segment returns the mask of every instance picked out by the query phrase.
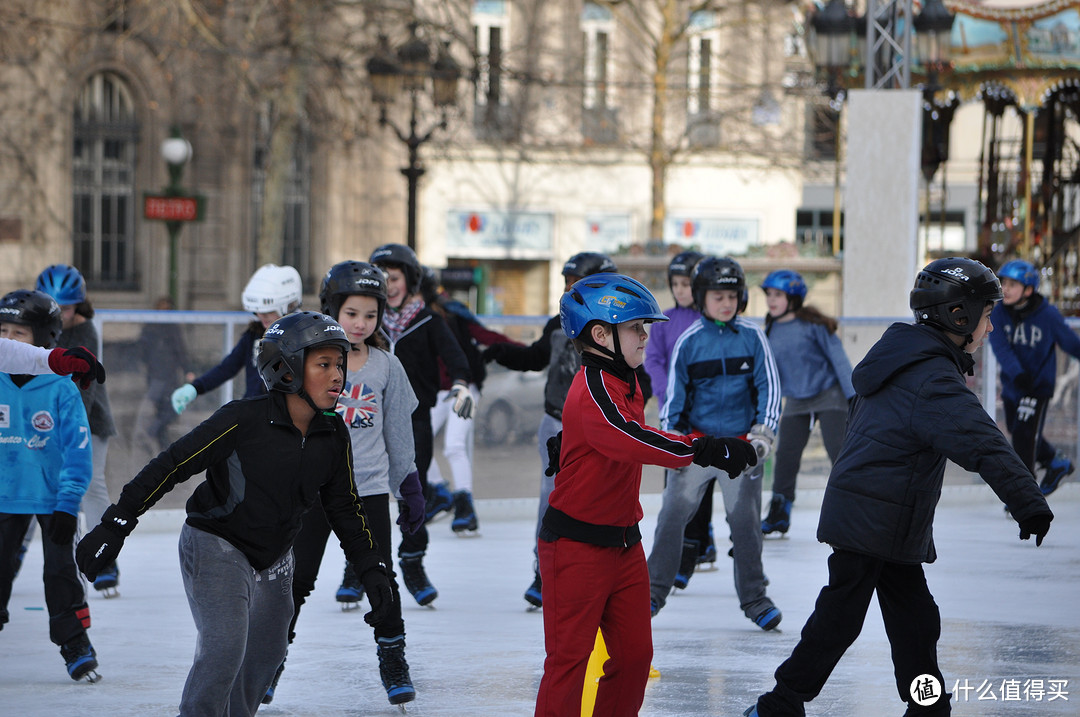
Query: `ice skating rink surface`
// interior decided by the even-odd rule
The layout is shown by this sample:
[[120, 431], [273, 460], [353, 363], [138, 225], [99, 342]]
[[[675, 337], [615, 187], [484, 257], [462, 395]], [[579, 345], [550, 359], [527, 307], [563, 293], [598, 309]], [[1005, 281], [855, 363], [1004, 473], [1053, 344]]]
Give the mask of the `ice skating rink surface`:
[[[925, 570], [941, 611], [943, 626], [939, 655], [947, 689], [954, 691], [953, 714], [1006, 717], [1080, 714], [1080, 483], [1068, 483], [1050, 498], [1056, 517], [1043, 547], [1017, 540], [1017, 528], [983, 484], [946, 486], [934, 525], [939, 560]], [[175, 715], [196, 639], [178, 569], [176, 542], [182, 511], [153, 511], [141, 522], [120, 556], [120, 598], [108, 600], [91, 591], [92, 641], [99, 655], [101, 682], [93, 685], [69, 680], [57, 647], [49, 642], [42, 586], [40, 542], [33, 543], [10, 601], [11, 621], [0, 634], [0, 715], [50, 717]], [[425, 566], [439, 594], [433, 609], [420, 607], [405, 593], [407, 655], [418, 697], [407, 709], [415, 715], [494, 716], [531, 715], [544, 659], [542, 612], [526, 612], [522, 594], [531, 580], [536, 500], [478, 500], [479, 537], [452, 536], [446, 515], [429, 526], [432, 538]], [[770, 594], [785, 615], [779, 631], [765, 634], [742, 615], [735, 598], [721, 512], [715, 522], [721, 556], [715, 571], [695, 573], [687, 590], [675, 595], [652, 623], [658, 678], [650, 681], [641, 715], [737, 715], [771, 684], [773, 670], [789, 653], [825, 579], [828, 548], [814, 540], [820, 491], [800, 492], [787, 538], [765, 540], [764, 559]], [[358, 612], [343, 613], [334, 599], [344, 561], [335, 542], [327, 552], [316, 591], [305, 606], [275, 701], [258, 712], [270, 716], [352, 717], [399, 714], [380, 685], [372, 633]], [[858, 641], [840, 663], [820, 697], [808, 706], [807, 714], [836, 717], [902, 715], [903, 708], [893, 684], [888, 645], [875, 602]], [[643, 496], [645, 549], [649, 550], [660, 496]]]

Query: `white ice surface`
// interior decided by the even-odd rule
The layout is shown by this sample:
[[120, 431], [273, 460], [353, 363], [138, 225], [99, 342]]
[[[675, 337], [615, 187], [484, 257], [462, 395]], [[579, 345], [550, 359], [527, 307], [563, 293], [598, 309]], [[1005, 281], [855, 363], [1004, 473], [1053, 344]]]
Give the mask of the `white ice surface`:
[[[965, 700], [954, 700], [953, 714], [1007, 717], [1080, 714], [1080, 484], [1069, 483], [1051, 497], [1056, 519], [1042, 548], [1017, 540], [1017, 530], [984, 486], [947, 487], [934, 527], [940, 560], [925, 570], [944, 619], [939, 657], [949, 688], [958, 679], [973, 688]], [[0, 632], [0, 716], [174, 716], [194, 646], [194, 631], [177, 567], [176, 534], [181, 515], [171, 511], [143, 524], [129, 539], [121, 557], [120, 598], [108, 600], [91, 593], [92, 641], [98, 652], [103, 680], [94, 685], [70, 681], [56, 647], [49, 642], [40, 573], [40, 544], [34, 543], [10, 599], [11, 622]], [[541, 612], [528, 613], [521, 595], [531, 580], [535, 501], [479, 501], [480, 538], [454, 538], [445, 518], [430, 525], [432, 541], [425, 564], [440, 594], [433, 609], [419, 607], [406, 595], [407, 655], [418, 696], [408, 713], [418, 715], [531, 715], [544, 657]], [[772, 683], [772, 672], [790, 651], [826, 577], [827, 548], [814, 541], [817, 511], [814, 501], [800, 498], [787, 539], [766, 541], [763, 558], [772, 596], [785, 615], [779, 632], [763, 633], [740, 613], [733, 590], [730, 562], [722, 555], [715, 571], [698, 573], [653, 621], [654, 665], [663, 675], [648, 686], [642, 715], [737, 715]], [[339, 550], [329, 548], [316, 591], [305, 606], [276, 699], [258, 714], [330, 717], [395, 714], [379, 682], [372, 634], [359, 612], [343, 613], [333, 598], [344, 562]], [[904, 711], [894, 689], [887, 641], [874, 603], [861, 636], [841, 662], [820, 697], [808, 706], [808, 715], [862, 716], [899, 715]], [[1068, 700], [1001, 699], [1002, 680], [1067, 680]], [[658, 496], [645, 496], [644, 544], [648, 551], [659, 503]], [[721, 515], [715, 527], [722, 554], [727, 548]], [[974, 690], [985, 682], [994, 688], [995, 700]]]

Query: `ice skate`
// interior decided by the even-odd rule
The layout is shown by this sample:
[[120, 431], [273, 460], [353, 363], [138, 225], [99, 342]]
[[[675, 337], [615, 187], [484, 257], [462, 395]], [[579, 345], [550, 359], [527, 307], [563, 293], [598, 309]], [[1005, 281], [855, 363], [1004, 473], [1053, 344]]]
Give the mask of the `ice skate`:
[[422, 564], [423, 553], [401, 554], [399, 565], [402, 571], [402, 576], [406, 587], [420, 606], [426, 606], [435, 600], [438, 595], [436, 588], [430, 583]]
[[790, 519], [792, 502], [781, 495], [773, 495], [771, 500], [769, 512], [766, 517], [761, 523], [762, 532], [766, 535], [777, 533], [779, 538], [783, 536], [788, 532], [790, 525]]
[[270, 704], [275, 696], [276, 687], [284, 669], [285, 660], [284, 659], [276, 671], [273, 679], [264, 696], [261, 700], [262, 704]]
[[698, 572], [709, 572], [717, 570], [716, 562], [718, 555], [713, 534], [713, 527], [710, 522], [708, 529], [708, 539], [707, 544], [703, 546], [699, 553], [695, 570]]
[[451, 525], [452, 532], [460, 536], [477, 536], [478, 522], [473, 503], [472, 496], [469, 491], [462, 490], [454, 493], [453, 498], [454, 515]]
[[673, 587], [682, 590], [686, 589], [689, 581], [695, 570], [699, 552], [700, 541], [694, 540], [684, 540], [681, 556], [679, 569], [674, 578]]
[[406, 712], [404, 704], [415, 700], [415, 689], [412, 684], [407, 663], [405, 657], [405, 644], [404, 635], [391, 638], [378, 638], [377, 652], [379, 660], [379, 670], [382, 683], [387, 692], [388, 699], [390, 704], [399, 706], [402, 712]]
[[118, 581], [119, 571], [116, 563], [114, 561], [100, 573], [98, 574], [93, 583], [94, 589], [101, 593], [107, 599], [119, 597], [118, 589]]
[[1064, 478], [1070, 475], [1074, 472], [1074, 464], [1067, 458], [1059, 453], [1047, 466], [1044, 475], [1040, 484], [1040, 489], [1043, 495], [1047, 496], [1053, 493], [1059, 486]]
[[782, 618], [782, 614], [780, 610], [773, 605], [760, 613], [752, 619], [754, 623], [764, 631], [770, 631], [775, 629], [780, 623]]
[[541, 609], [543, 604], [542, 597], [542, 582], [540, 574], [536, 572], [534, 580], [524, 594], [524, 599], [528, 602], [530, 606], [527, 611], [532, 612]]
[[449, 511], [454, 507], [453, 496], [443, 483], [429, 484], [425, 490], [426, 511], [426, 521], [430, 522], [440, 515], [440, 513]]
[[359, 578], [356, 574], [351, 563], [347, 563], [345, 567], [342, 582], [337, 591], [335, 597], [336, 601], [341, 604], [342, 611], [350, 611], [358, 609], [364, 594], [364, 590], [363, 585]]
[[96, 671], [98, 664], [96, 657], [96, 653], [85, 633], [59, 647], [61, 654], [65, 661], [69, 676], [76, 681], [84, 680], [89, 683], [96, 683], [102, 678]]

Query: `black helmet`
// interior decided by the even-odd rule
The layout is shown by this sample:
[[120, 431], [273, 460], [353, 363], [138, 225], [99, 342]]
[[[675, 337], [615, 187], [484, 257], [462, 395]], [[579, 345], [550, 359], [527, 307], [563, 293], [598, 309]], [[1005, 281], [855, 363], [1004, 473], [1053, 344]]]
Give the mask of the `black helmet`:
[[986, 303], [1000, 301], [1003, 297], [999, 280], [991, 270], [977, 260], [961, 257], [936, 259], [919, 272], [909, 298], [909, 303], [917, 323], [928, 324], [943, 330], [966, 336], [973, 333], [981, 320]]
[[414, 294], [419, 290], [422, 273], [420, 263], [413, 249], [405, 245], [397, 244], [384, 244], [373, 251], [369, 259], [370, 263], [380, 267], [386, 266], [400, 269], [404, 273], [406, 281], [406, 287], [409, 294]]
[[32, 329], [33, 341], [36, 346], [47, 348], [54, 348], [62, 328], [61, 310], [57, 302], [47, 293], [36, 290], [16, 290], [5, 295], [0, 301], [0, 322], [26, 326]]
[[695, 251], [684, 251], [675, 255], [671, 260], [669, 264], [667, 274], [670, 288], [672, 277], [677, 276], [682, 276], [690, 278], [695, 267], [704, 257], [702, 253]]
[[699, 261], [694, 268], [691, 278], [692, 293], [694, 302], [703, 313], [705, 304], [705, 295], [707, 291], [728, 289], [737, 291], [738, 297], [737, 313], [744, 311], [748, 300], [745, 276], [740, 265], [732, 259], [707, 256]]
[[284, 316], [267, 328], [260, 344], [257, 359], [257, 367], [267, 389], [296, 394], [300, 393], [303, 387], [304, 361], [308, 349], [328, 344], [340, 348], [344, 356], [351, 347], [344, 329], [329, 316], [317, 312], [301, 311]]
[[614, 261], [604, 254], [593, 252], [582, 252], [572, 256], [564, 265], [562, 271], [563, 276], [571, 276], [584, 277], [599, 273], [619, 273]]
[[332, 317], [338, 316], [342, 305], [348, 296], [357, 295], [374, 297], [378, 304], [378, 323], [376, 329], [381, 325], [387, 299], [387, 291], [385, 275], [379, 268], [369, 263], [357, 261], [344, 261], [332, 266], [322, 280], [319, 296], [322, 312]]
[[439, 287], [440, 283], [438, 273], [434, 268], [422, 264], [421, 271], [420, 294], [427, 305], [435, 304], [439, 297]]

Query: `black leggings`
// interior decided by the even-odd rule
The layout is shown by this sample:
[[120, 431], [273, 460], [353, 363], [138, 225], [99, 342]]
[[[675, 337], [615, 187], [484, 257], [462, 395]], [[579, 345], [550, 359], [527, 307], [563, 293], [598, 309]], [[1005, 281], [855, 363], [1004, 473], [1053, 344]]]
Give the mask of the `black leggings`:
[[842, 444], [846, 428], [847, 412], [840, 410], [830, 410], [806, 414], [792, 415], [782, 414], [780, 422], [774, 468], [773, 495], [783, 495], [787, 500], [794, 501], [797, 475], [801, 465], [801, 459], [811, 432], [812, 423], [816, 420], [820, 425], [825, 447], [830, 460], [834, 463]]
[[[412, 415], [412, 423], [415, 451], [415, 461], [422, 490], [426, 496], [428, 482], [427, 475], [433, 454], [433, 435], [429, 408], [418, 407]], [[425, 553], [429, 540], [427, 528], [424, 524], [416, 533], [410, 535], [402, 525], [401, 532], [402, 538], [398, 551], [399, 558], [403, 553]]]

